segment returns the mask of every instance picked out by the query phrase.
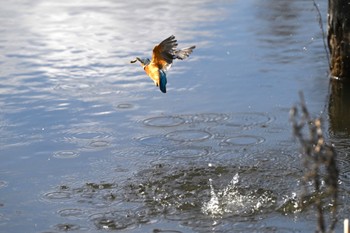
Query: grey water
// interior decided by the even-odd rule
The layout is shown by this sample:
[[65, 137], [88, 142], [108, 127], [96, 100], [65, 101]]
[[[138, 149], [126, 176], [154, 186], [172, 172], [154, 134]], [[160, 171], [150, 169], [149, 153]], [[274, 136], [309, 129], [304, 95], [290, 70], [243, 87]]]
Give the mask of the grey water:
[[[311, 207], [303, 211], [286, 210], [285, 204], [301, 194], [302, 165], [299, 146], [293, 138], [289, 117], [289, 109], [299, 101], [298, 91], [303, 91], [311, 115], [322, 117], [326, 137], [337, 149], [340, 169], [339, 220], [336, 231], [340, 233], [342, 219], [349, 216], [349, 160], [347, 156], [350, 144], [347, 111], [335, 103], [339, 98], [334, 96], [329, 83], [327, 57], [317, 11], [311, 0], [301, 0], [163, 1], [69, 0], [11, 0], [2, 2], [0, 12], [0, 232], [103, 232], [107, 231], [142, 232], [311, 232], [316, 229], [315, 210]], [[175, 35], [180, 48], [196, 44], [196, 48], [187, 60], [176, 60], [167, 74], [168, 79], [167, 94], [162, 94], [144, 72], [141, 66], [129, 62], [136, 57], [151, 57], [153, 46], [171, 35]], [[324, 26], [326, 22], [327, 1], [318, 1]], [[339, 105], [346, 105], [346, 96]]]

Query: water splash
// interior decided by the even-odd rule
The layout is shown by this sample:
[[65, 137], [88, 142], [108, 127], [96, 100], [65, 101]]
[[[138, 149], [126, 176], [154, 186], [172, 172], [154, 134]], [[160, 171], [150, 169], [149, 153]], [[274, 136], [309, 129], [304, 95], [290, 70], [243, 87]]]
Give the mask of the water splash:
[[[285, 195], [283, 198], [282, 204], [277, 208], [277, 212], [278, 211], [285, 215], [298, 213], [302, 211], [304, 207], [303, 207], [301, 202], [297, 194], [298, 193], [293, 192], [289, 195]], [[307, 205], [307, 202], [303, 203]]]
[[222, 211], [220, 207], [220, 204], [219, 199], [213, 187], [212, 183], [212, 179], [209, 179], [210, 191], [210, 193], [211, 197], [209, 201], [203, 205], [202, 210], [205, 213], [209, 215], [209, 214], [214, 215], [220, 215]]
[[246, 187], [242, 188], [239, 184], [239, 175], [237, 172], [233, 177], [229, 184], [223, 189], [216, 192], [213, 186], [211, 178], [209, 179], [210, 187], [210, 193], [211, 197], [209, 201], [203, 204], [202, 208], [202, 212], [207, 215], [215, 217], [221, 217], [224, 215], [237, 215], [241, 216], [254, 214], [272, 206], [276, 203], [276, 199], [271, 191], [260, 189], [251, 190]]

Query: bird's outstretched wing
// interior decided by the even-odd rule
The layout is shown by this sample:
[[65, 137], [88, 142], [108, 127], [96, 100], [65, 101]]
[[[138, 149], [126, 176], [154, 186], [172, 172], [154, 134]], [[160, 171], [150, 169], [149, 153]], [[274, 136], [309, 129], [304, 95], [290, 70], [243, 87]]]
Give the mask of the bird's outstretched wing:
[[164, 40], [159, 44], [154, 47], [153, 52], [151, 63], [156, 66], [160, 69], [165, 71], [170, 68], [171, 65], [174, 59], [178, 59], [182, 60], [186, 58], [192, 53], [193, 49], [195, 49], [195, 46], [193, 46], [179, 50], [177, 50], [177, 41], [173, 35]]
[[157, 65], [159, 69], [166, 70], [172, 63], [172, 62], [176, 57], [175, 52], [176, 54], [177, 41], [173, 35], [164, 40], [159, 44], [154, 47], [153, 52], [151, 63]]
[[180, 50], [175, 51], [175, 58], [182, 60], [188, 57], [193, 51], [196, 47], [197, 46], [190, 46], [192, 47], [184, 48]]

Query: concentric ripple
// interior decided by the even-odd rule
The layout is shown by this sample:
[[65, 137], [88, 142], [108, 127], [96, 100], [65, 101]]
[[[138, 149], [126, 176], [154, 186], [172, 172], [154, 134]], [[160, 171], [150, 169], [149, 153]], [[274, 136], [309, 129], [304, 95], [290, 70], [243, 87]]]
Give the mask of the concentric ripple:
[[208, 132], [204, 130], [198, 130], [192, 129], [190, 130], [179, 130], [171, 132], [165, 135], [166, 137], [167, 138], [174, 141], [185, 142], [203, 141], [208, 139], [212, 136], [211, 133]]
[[134, 108], [134, 105], [129, 103], [123, 103], [119, 104], [115, 107], [118, 109], [130, 109]]
[[243, 146], [256, 145], [264, 142], [265, 140], [265, 138], [253, 135], [240, 135], [236, 136], [230, 137], [226, 139], [220, 144], [221, 146], [232, 145]]
[[59, 210], [58, 213], [61, 217], [74, 218], [78, 218], [82, 217], [82, 216], [84, 212], [82, 209], [76, 208], [67, 208], [65, 209]]
[[162, 135], [149, 135], [151, 136], [146, 136], [137, 138], [135, 139], [141, 143], [141, 144], [149, 146], [163, 146], [172, 145], [174, 144], [173, 141], [168, 140], [167, 138]]
[[220, 113], [202, 113], [200, 114], [195, 114], [181, 115], [181, 119], [182, 118], [186, 120], [186, 123], [219, 123], [225, 121], [229, 119], [229, 115], [228, 114]]
[[166, 150], [163, 154], [165, 155], [163, 156], [174, 158], [192, 158], [205, 156], [209, 153], [209, 149], [207, 148], [196, 147], [192, 147], [184, 148], [183, 147], [179, 148]]
[[75, 128], [77, 129], [72, 128], [74, 129], [69, 129], [64, 132], [64, 135], [60, 140], [67, 143], [74, 144], [75, 144], [80, 147], [86, 149], [101, 149], [107, 147], [111, 145], [113, 140], [113, 136], [109, 133], [108, 134], [107, 130], [103, 131], [102, 129], [93, 129]]
[[51, 201], [57, 201], [69, 199], [71, 198], [71, 193], [67, 191], [52, 191], [54, 192], [50, 192], [46, 193], [43, 195], [44, 199]]
[[150, 220], [141, 210], [141, 212], [136, 210], [131, 212], [131, 211], [127, 213], [113, 212], [105, 213], [100, 213], [94, 214], [90, 216], [90, 220], [93, 221], [97, 229], [110, 230], [121, 230], [125, 229], [134, 225], [146, 223], [150, 221]]
[[59, 231], [65, 231], [63, 232], [72, 231], [76, 231], [81, 230], [81, 227], [79, 225], [67, 223], [63, 223], [65, 224], [58, 224], [54, 226], [55, 229]]
[[[247, 157], [246, 155], [241, 153], [230, 150], [228, 151], [219, 152], [215, 157], [216, 161], [221, 162], [225, 162], [226, 164], [230, 161], [233, 161], [241, 160]], [[242, 161], [238, 161], [240, 162]]]
[[143, 124], [147, 126], [158, 127], [172, 127], [181, 125], [185, 123], [185, 120], [182, 118], [178, 116], [156, 116], [158, 117], [153, 117], [145, 119], [143, 122]]
[[273, 165], [278, 164], [279, 166], [277, 167], [290, 171], [294, 171], [293, 166], [296, 167], [300, 166], [300, 160], [296, 152], [295, 151], [293, 155], [291, 152], [287, 152], [283, 150], [273, 150], [273, 149], [266, 151], [266, 150], [255, 152], [252, 153], [247, 156], [248, 160], [253, 161], [259, 162], [260, 164], [264, 164], [268, 165], [273, 164], [272, 167], [271, 169], [276, 169]]
[[54, 159], [55, 158], [62, 159], [70, 159], [75, 158], [79, 156], [79, 153], [75, 151], [58, 151], [53, 154]]
[[110, 145], [110, 142], [106, 140], [102, 140], [102, 139], [100, 140], [94, 140], [89, 143], [89, 146], [94, 148], [98, 148], [107, 147]]
[[3, 180], [0, 180], [0, 189], [6, 187], [7, 186], [7, 182]]
[[233, 113], [230, 120], [226, 123], [227, 126], [240, 127], [244, 126], [245, 127], [253, 126], [256, 125], [265, 126], [270, 123], [274, 120], [274, 118], [265, 113], [257, 112], [243, 112], [239, 113]]

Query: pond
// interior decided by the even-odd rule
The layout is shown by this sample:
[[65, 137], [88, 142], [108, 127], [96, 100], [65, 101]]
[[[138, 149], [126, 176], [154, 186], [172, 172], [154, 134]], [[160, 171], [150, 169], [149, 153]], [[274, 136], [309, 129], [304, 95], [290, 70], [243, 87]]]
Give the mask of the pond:
[[[77, 0], [48, 1], [10, 0], [0, 8], [0, 79], [0, 232], [103, 232], [107, 231], [142, 232], [311, 232], [316, 229], [316, 214], [312, 206], [302, 211], [285, 207], [301, 196], [302, 163], [299, 145], [293, 137], [289, 116], [289, 109], [299, 102], [299, 91], [303, 91], [310, 114], [322, 118], [326, 138], [337, 149], [340, 172], [340, 186], [337, 233], [342, 230], [341, 220], [349, 216], [349, 169], [348, 149], [350, 145], [348, 111], [343, 106], [348, 103], [346, 95], [338, 95], [345, 87], [331, 87], [328, 76], [328, 63], [318, 13], [312, 1], [269, 0], [193, 1], [153, 1]], [[171, 35], [175, 35], [180, 48], [197, 45], [188, 59], [176, 60], [167, 74], [168, 82], [166, 95], [162, 93], [147, 76], [140, 65], [129, 62], [136, 57], [151, 57], [153, 47]], [[326, 26], [327, 3], [319, 1], [318, 4]]]

